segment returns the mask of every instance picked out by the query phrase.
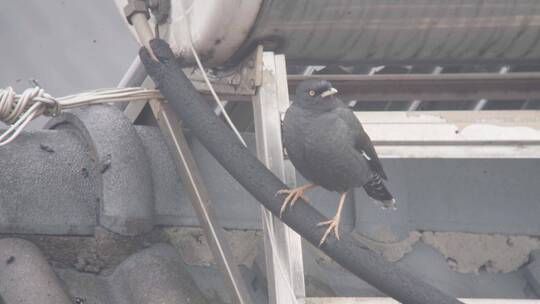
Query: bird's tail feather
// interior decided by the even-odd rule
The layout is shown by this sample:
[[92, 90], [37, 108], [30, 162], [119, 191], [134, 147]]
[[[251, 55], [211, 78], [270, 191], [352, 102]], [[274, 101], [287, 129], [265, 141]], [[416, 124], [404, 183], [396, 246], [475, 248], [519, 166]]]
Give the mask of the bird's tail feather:
[[383, 209], [396, 209], [396, 201], [395, 199], [386, 187], [380, 176], [377, 174], [375, 174], [372, 180], [367, 183], [363, 186], [367, 194], [372, 198], [381, 203]]

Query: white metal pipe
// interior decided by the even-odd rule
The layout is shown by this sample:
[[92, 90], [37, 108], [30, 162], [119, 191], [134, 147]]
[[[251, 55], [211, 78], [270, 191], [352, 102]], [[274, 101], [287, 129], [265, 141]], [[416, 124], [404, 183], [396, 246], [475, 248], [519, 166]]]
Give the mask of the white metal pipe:
[[149, 51], [152, 56], [156, 59], [151, 50], [150, 44], [150, 40], [154, 38], [154, 35], [152, 30], [145, 15], [140, 13], [132, 15], [130, 20], [137, 35], [139, 42]]

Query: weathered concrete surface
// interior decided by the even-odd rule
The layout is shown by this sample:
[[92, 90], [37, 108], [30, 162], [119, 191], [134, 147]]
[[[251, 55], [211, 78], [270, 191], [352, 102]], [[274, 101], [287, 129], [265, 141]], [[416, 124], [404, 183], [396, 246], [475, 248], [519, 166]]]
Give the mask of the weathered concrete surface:
[[407, 254], [413, 251], [413, 246], [418, 242], [422, 242], [431, 246], [444, 256], [451, 270], [461, 273], [477, 273], [482, 270], [492, 273], [507, 273], [518, 269], [529, 261], [529, 256], [532, 251], [540, 248], [540, 239], [534, 237], [479, 234], [452, 232], [424, 232], [412, 231], [407, 238], [392, 242], [382, 242], [370, 239], [365, 236], [355, 233], [355, 237], [367, 247], [379, 253], [390, 261], [395, 262], [400, 260]]
[[94, 170], [95, 164], [88, 154], [88, 150], [84, 142], [73, 133], [68, 131], [57, 131], [42, 130], [38, 131], [23, 132], [14, 142], [0, 148], [0, 233], [29, 233], [44, 234], [49, 233], [91, 235], [96, 224], [97, 181], [91, 174]]
[[382, 242], [373, 240], [355, 232], [352, 233], [359, 241], [367, 247], [374, 251], [378, 252], [391, 262], [395, 262], [399, 260], [408, 253], [413, 250], [413, 245], [421, 239], [422, 235], [419, 231], [412, 231], [407, 238], [398, 241], [392, 242]]
[[11, 235], [11, 237], [15, 237], [26, 240], [37, 246], [49, 262], [56, 267], [63, 268], [72, 268], [84, 273], [103, 274], [110, 274], [114, 268], [131, 255], [154, 244], [165, 242], [168, 238], [158, 229], [154, 230], [149, 233], [133, 237], [117, 235], [103, 228], [97, 227], [94, 236], [58, 236], [36, 235]]
[[[171, 244], [180, 250], [185, 263], [192, 266], [208, 266], [216, 264], [206, 238], [200, 228], [190, 228], [171, 227], [162, 229], [168, 238]], [[226, 231], [225, 236], [231, 247], [234, 261], [250, 268], [257, 254], [257, 241], [262, 237], [262, 232], [253, 230], [249, 231], [235, 230], [234, 232]]]
[[126, 116], [116, 107], [105, 105], [96, 105], [74, 110], [51, 120], [46, 127], [50, 129], [67, 129], [77, 133], [84, 141], [88, 148], [85, 154], [88, 154], [95, 159], [95, 167], [87, 173], [95, 176], [98, 183], [98, 200], [93, 202], [99, 206], [98, 220], [100, 225], [114, 232], [126, 235], [134, 235], [152, 230], [154, 226], [154, 212], [155, 214], [153, 183], [149, 161], [141, 139]]
[[0, 239], [0, 295], [7, 304], [21, 304], [32, 303], [55, 304], [70, 304], [72, 299], [64, 292], [62, 284], [55, 274], [45, 258], [41, 253], [38, 247], [30, 242], [24, 240], [11, 238]]
[[[93, 247], [102, 247], [110, 256], [116, 252], [113, 244], [118, 246], [116, 257], [103, 257], [104, 267], [109, 267], [109, 275], [99, 275], [94, 272], [53, 261], [60, 256], [50, 259], [32, 242], [17, 238], [0, 238], [0, 291], [1, 303], [12, 304], [45, 303], [50, 304], [94, 303], [99, 304], [150, 304], [154, 303], [171, 304], [201, 304], [208, 303], [193, 281], [178, 251], [173, 247], [164, 243], [153, 244], [147, 243], [142, 247], [137, 244], [126, 245], [129, 241], [102, 236], [90, 245], [88, 238], [79, 237], [69, 240], [61, 240], [57, 237], [46, 236], [56, 244], [50, 245], [43, 241], [40, 245], [49, 245], [48, 249], [59, 255], [61, 244], [72, 246], [63, 252], [67, 260], [74, 258], [77, 244], [86, 246], [83, 250]], [[121, 259], [120, 264], [106, 263], [108, 258], [117, 261]], [[49, 263], [55, 265], [54, 270]]]
[[151, 247], [133, 255], [118, 266], [114, 273], [109, 279], [110, 284], [119, 304], [141, 303], [186, 304], [203, 304], [207, 302], [198, 289], [188, 273], [182, 260], [178, 253], [174, 248], [167, 244], [157, 244]]
[[528, 262], [531, 251], [540, 248], [540, 239], [524, 236], [484, 235], [462, 233], [444, 232], [424, 232], [422, 235], [422, 241], [436, 248], [446, 259], [450, 268], [455, 271], [462, 273], [477, 273], [482, 269], [488, 272], [493, 273], [501, 272], [506, 273], [516, 270]]

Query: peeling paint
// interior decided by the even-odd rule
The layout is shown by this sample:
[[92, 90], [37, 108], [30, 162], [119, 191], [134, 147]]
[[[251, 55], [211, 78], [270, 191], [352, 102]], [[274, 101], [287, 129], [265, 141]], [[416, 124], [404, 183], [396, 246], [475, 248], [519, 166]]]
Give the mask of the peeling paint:
[[363, 123], [365, 129], [369, 134], [381, 157], [406, 158], [537, 158], [540, 150], [540, 116], [532, 111], [519, 111], [519, 113], [511, 113], [507, 111], [486, 111], [480, 112], [462, 111], [458, 113], [446, 111], [436, 112], [387, 112], [383, 113], [371, 112], [356, 115]]
[[422, 235], [422, 241], [432, 246], [440, 252], [446, 259], [451, 269], [457, 272], [464, 273], [478, 273], [481, 269], [491, 273], [507, 273], [518, 269], [523, 265], [528, 262], [531, 251], [540, 248], [540, 240], [532, 237], [524, 236], [488, 235], [450, 232], [424, 232]]
[[514, 137], [518, 135], [519, 138], [524, 139], [526, 138], [528, 142], [535, 138], [540, 141], [540, 128], [536, 128], [525, 126], [511, 126], [492, 123], [487, 124], [479, 123], [469, 124], [458, 124], [456, 125], [463, 134], [467, 133], [467, 139], [476, 139], [480, 140], [485, 137], [485, 133], [492, 134], [491, 139], [496, 140], [500, 138], [502, 140]]
[[473, 273], [477, 274], [481, 271], [486, 271], [490, 273], [508, 273], [518, 269], [529, 261], [529, 256], [531, 252], [540, 248], [540, 239], [534, 237], [478, 234], [453, 232], [424, 232], [412, 231], [407, 238], [400, 241], [391, 243], [376, 241], [355, 233], [356, 238], [369, 249], [379, 253], [390, 262], [396, 262], [400, 260], [413, 249], [414, 244], [421, 241], [435, 248], [446, 260], [451, 270], [461, 273]]
[[381, 242], [370, 239], [362, 235], [358, 234], [354, 235], [361, 243], [370, 249], [381, 254], [383, 256], [390, 262], [396, 262], [398, 261], [407, 254], [412, 251], [414, 244], [419, 241], [422, 235], [419, 231], [412, 231], [407, 238], [398, 242], [390, 243]]
[[[499, 130], [515, 132], [518, 131], [529, 132], [529, 136], [539, 136], [538, 131], [540, 131], [540, 118], [537, 116], [523, 117], [522, 113], [518, 120], [506, 114], [501, 114], [500, 111], [494, 111], [488, 114], [475, 112], [465, 112], [453, 113], [448, 111], [444, 111], [427, 114], [426, 113], [410, 111], [405, 113], [405, 118], [413, 118], [415, 123], [444, 124], [454, 125], [456, 130], [460, 132], [469, 127], [474, 126], [485, 128], [486, 127], [497, 127], [502, 128]], [[519, 127], [519, 131], [515, 129]]]
[[448, 123], [449, 119], [445, 118], [443, 114], [442, 113], [434, 114], [429, 114], [423, 113], [419, 111], [406, 111], [408, 112], [404, 112], [406, 118], [415, 118], [415, 121], [423, 123]]

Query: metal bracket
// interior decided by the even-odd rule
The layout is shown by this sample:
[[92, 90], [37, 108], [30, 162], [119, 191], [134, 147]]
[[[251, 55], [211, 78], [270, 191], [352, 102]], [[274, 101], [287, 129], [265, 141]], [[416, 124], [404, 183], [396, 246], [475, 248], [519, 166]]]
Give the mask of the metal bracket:
[[[263, 70], [264, 83], [253, 97], [253, 107], [258, 157], [264, 164], [287, 184], [293, 187], [296, 183], [295, 170], [291, 163], [284, 161], [281, 134], [281, 128], [280, 113], [285, 111], [289, 104], [289, 98], [287, 84], [286, 64], [284, 55], [276, 55], [272, 52], [265, 52], [263, 56], [264, 72]], [[269, 300], [270, 304], [285, 303], [295, 303], [305, 298], [304, 272], [302, 253], [301, 237], [267, 210], [262, 208], [264, 238]]]
[[[243, 62], [228, 70], [217, 70], [211, 71], [208, 75], [211, 81], [215, 91], [226, 99], [227, 96], [235, 96], [235, 99], [244, 97], [245, 98], [255, 95], [257, 87], [262, 86], [262, 64], [263, 50], [262, 46], [258, 46]], [[210, 91], [205, 82], [201, 70], [194, 68], [187, 68], [183, 70], [197, 89], [203, 94], [210, 94]]]
[[230, 292], [234, 304], [247, 304], [252, 303], [250, 297], [247, 287], [241, 276], [238, 268], [234, 261], [231, 249], [225, 236], [223, 228], [219, 226], [215, 212], [207, 191], [199, 171], [183, 133], [180, 121], [172, 110], [169, 109], [167, 103], [161, 103], [157, 100], [150, 100], [150, 105], [153, 113], [163, 134], [174, 160], [183, 183], [188, 192], [202, 228], [212, 251], [215, 260], [220, 267], [225, 276], [225, 282]]

